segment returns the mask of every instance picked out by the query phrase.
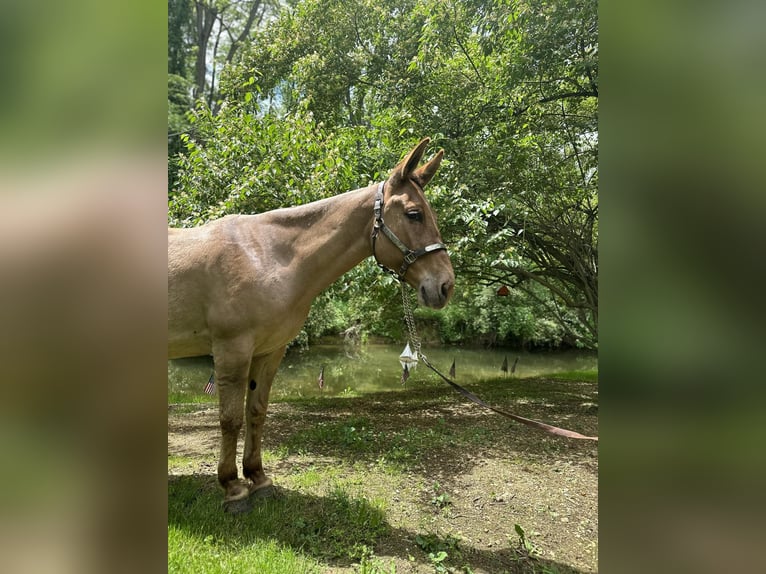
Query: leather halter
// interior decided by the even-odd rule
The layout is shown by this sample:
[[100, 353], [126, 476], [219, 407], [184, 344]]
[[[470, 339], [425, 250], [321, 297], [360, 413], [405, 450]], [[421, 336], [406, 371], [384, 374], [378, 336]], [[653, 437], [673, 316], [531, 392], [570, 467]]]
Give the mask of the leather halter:
[[[413, 250], [407, 247], [384, 222], [382, 213], [384, 205], [384, 182], [379, 183], [375, 198], [374, 207], [374, 221], [371, 238], [372, 242], [373, 255], [379, 267], [402, 281], [409, 266], [422, 256], [440, 250], [447, 250], [447, 247], [442, 243], [433, 243], [417, 250]], [[402, 264], [398, 272], [395, 271], [382, 264], [376, 255], [375, 248], [377, 236], [380, 231], [401, 251], [404, 256]], [[422, 188], [412, 181], [412, 183], [422, 192]]]

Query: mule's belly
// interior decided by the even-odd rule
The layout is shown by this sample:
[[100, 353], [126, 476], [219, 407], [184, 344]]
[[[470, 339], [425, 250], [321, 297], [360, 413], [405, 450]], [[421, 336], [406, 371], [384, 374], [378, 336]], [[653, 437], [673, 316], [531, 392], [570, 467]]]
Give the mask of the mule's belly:
[[267, 354], [286, 345], [298, 335], [308, 314], [308, 309], [295, 309], [289, 312], [273, 307], [269, 317], [258, 317], [255, 313], [236, 315], [241, 319], [245, 317], [255, 317], [255, 320], [244, 320], [238, 325], [231, 321], [220, 323], [210, 318], [206, 321], [185, 322], [181, 325], [170, 319], [168, 335], [168, 359], [174, 359], [209, 355], [213, 354], [213, 343], [236, 339], [249, 341], [254, 355]]
[[169, 297], [168, 322], [168, 358], [172, 359], [208, 355], [212, 352], [212, 339], [209, 326], [202, 315], [198, 312], [190, 312], [186, 306], [178, 305], [179, 299], [175, 297]]
[[168, 341], [168, 359], [176, 359], [190, 357], [203, 356], [212, 354], [212, 345], [209, 335], [178, 336], [174, 338], [171, 334]]

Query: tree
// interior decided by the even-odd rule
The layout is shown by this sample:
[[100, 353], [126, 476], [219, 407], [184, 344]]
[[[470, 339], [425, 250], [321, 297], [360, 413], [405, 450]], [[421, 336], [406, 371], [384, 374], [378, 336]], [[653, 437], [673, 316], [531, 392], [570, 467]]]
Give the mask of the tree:
[[[333, 193], [365, 183], [395, 162], [402, 148], [426, 133], [446, 150], [447, 161], [429, 192], [460, 279], [484, 285], [507, 285], [520, 293], [514, 301], [557, 322], [560, 337], [571, 344], [597, 345], [598, 275], [598, 129], [598, 50], [596, 1], [534, 2], [519, 0], [303, 0], [258, 31], [220, 78], [221, 110], [209, 105], [198, 113], [197, 142], [189, 150], [184, 169], [184, 185], [211, 185], [208, 199], [194, 200], [193, 220], [237, 209], [261, 210], [275, 198], [280, 205], [311, 199], [316, 192]], [[200, 124], [210, 123], [202, 135]], [[250, 198], [240, 196], [249, 188]]]
[[193, 37], [195, 45], [194, 86], [194, 99], [205, 98], [209, 107], [217, 108], [217, 97], [216, 78], [218, 70], [232, 62], [236, 54], [249, 39], [253, 29], [261, 24], [269, 9], [275, 8], [276, 4], [273, 0], [194, 0], [194, 30]]
[[253, 32], [278, 5], [278, 0], [168, 0], [168, 159], [169, 193], [174, 189], [178, 166], [177, 157], [184, 147], [179, 136], [192, 128], [185, 116], [193, 107], [195, 101], [202, 99], [215, 111], [219, 105], [219, 96], [217, 83], [219, 71], [234, 60], [241, 48], [249, 42]]
[[188, 77], [189, 71], [188, 60], [190, 53], [192, 32], [192, 22], [193, 6], [191, 0], [168, 0], [168, 74], [176, 75], [184, 78]]

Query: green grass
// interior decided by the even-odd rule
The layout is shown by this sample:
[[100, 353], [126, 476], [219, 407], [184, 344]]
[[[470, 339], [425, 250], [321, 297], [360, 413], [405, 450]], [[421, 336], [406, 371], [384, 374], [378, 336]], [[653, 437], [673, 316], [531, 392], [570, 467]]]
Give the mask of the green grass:
[[[427, 470], [450, 466], [453, 451], [476, 453], [483, 448], [509, 460], [524, 452], [520, 465], [530, 460], [530, 447], [544, 454], [571, 447], [567, 444], [534, 434], [526, 444], [515, 426], [498, 417], [474, 418], [481, 407], [470, 405], [468, 424], [450, 411], [440, 411], [465, 401], [446, 387], [437, 393], [432, 386], [411, 388], [378, 396], [310, 398], [289, 401], [289, 415], [278, 441], [263, 450], [264, 462], [270, 469], [287, 459], [289, 471], [277, 471], [278, 497], [257, 501], [251, 513], [232, 516], [221, 511], [222, 493], [213, 475], [190, 474], [168, 478], [168, 572], [177, 573], [257, 572], [261, 574], [320, 573], [341, 567], [362, 574], [395, 574], [397, 565], [374, 556], [376, 545], [403, 527], [392, 528], [387, 517], [388, 504], [397, 518], [403, 502], [392, 502], [392, 491], [423, 490], [422, 505], [429, 520], [449, 514], [455, 503], [450, 489], [432, 480], [420, 483], [411, 479]], [[516, 401], [524, 405], [525, 412], [533, 407], [542, 409], [542, 416], [582, 412], [583, 394], [597, 382], [597, 370], [526, 379], [495, 378], [469, 385], [470, 389], [488, 402], [513, 410]], [[459, 538], [442, 533], [436, 536], [422, 519], [408, 526], [412, 551], [435, 572], [469, 571], [470, 555], [463, 553]], [[524, 572], [560, 572], [553, 563], [525, 557], [513, 566]], [[175, 414], [198, 410], [200, 403], [216, 404], [207, 395], [172, 408]], [[180, 454], [167, 457], [169, 468], [192, 468], [195, 459]]]
[[317, 573], [321, 571], [317, 563], [292, 549], [272, 540], [266, 540], [261, 543], [239, 546], [227, 545], [220, 540], [208, 537], [203, 538], [171, 526], [168, 533], [168, 573], [202, 573], [257, 572], [262, 574], [305, 573]]
[[437, 418], [428, 428], [416, 426], [401, 428], [388, 428], [384, 421], [373, 421], [367, 417], [357, 416], [330, 422], [320, 421], [315, 425], [293, 433], [286, 441], [284, 445], [289, 453], [300, 455], [315, 453], [319, 451], [344, 458], [355, 458], [377, 463], [379, 467], [392, 475], [406, 470], [409, 465], [422, 462], [423, 457], [438, 450], [458, 446], [480, 446], [489, 439], [490, 433], [487, 429], [470, 426], [458, 427], [448, 424], [444, 417]]
[[336, 467], [332, 466], [320, 469], [315, 467], [311, 467], [304, 471], [289, 476], [290, 484], [298, 488], [308, 488], [317, 487], [321, 485], [328, 484], [336, 480], [341, 471]]
[[193, 463], [195, 460], [193, 457], [181, 455], [168, 455], [168, 470], [177, 467], [182, 467]]
[[168, 536], [168, 572], [221, 572], [240, 571], [281, 574], [287, 572], [319, 572], [326, 560], [350, 563], [369, 556], [376, 540], [388, 529], [383, 501], [355, 495], [338, 484], [331, 487], [326, 495], [320, 496], [291, 489], [272, 499], [259, 500], [252, 512], [242, 515], [227, 515], [221, 511], [221, 494], [212, 477], [185, 476], [169, 481]]
[[279, 527], [275, 512], [261, 508], [259, 512], [244, 516], [234, 516], [222, 513], [220, 492], [215, 484], [208, 479], [195, 477], [184, 477], [169, 481], [168, 535], [168, 572], [173, 573], [261, 572], [265, 574], [287, 572], [306, 573], [319, 571], [317, 562], [305, 556], [298, 550], [270, 535], [267, 530]]
[[168, 393], [168, 403], [177, 405], [184, 404], [198, 405], [204, 404], [217, 405], [217, 397], [212, 396], [205, 394], [190, 394], [189, 392], [173, 391]]
[[569, 371], [556, 373], [550, 376], [551, 379], [558, 380], [585, 381], [590, 382], [598, 382], [598, 369], [591, 369], [593, 370]]

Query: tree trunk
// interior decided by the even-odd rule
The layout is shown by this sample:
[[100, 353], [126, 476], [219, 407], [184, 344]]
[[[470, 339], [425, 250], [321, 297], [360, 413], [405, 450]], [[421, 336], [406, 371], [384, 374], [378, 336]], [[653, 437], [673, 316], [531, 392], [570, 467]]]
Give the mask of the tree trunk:
[[199, 98], [204, 94], [205, 90], [207, 70], [206, 60], [208, 43], [217, 14], [217, 9], [202, 2], [195, 2], [196, 14], [196, 40], [197, 50], [195, 66], [195, 80], [194, 99]]

